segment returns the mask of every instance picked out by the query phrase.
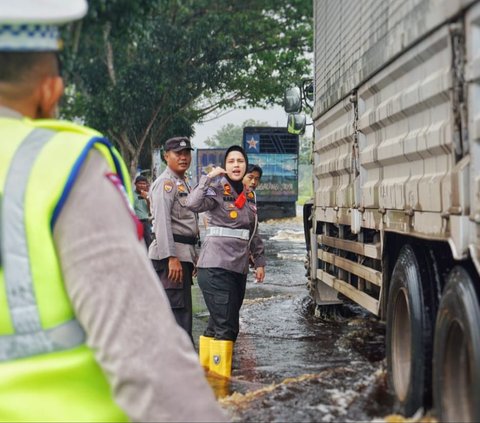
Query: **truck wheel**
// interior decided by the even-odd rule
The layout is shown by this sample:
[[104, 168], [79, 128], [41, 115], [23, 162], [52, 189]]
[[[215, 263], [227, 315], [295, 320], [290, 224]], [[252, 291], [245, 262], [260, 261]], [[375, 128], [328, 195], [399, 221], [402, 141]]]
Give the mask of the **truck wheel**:
[[480, 319], [480, 312], [479, 301], [470, 275], [464, 268], [457, 266], [450, 272], [444, 292], [441, 299], [435, 329], [433, 372], [433, 385], [434, 405], [441, 421], [480, 422], [480, 346], [480, 333], [478, 326]]
[[389, 384], [395, 394], [397, 411], [407, 416], [413, 415], [424, 403], [430, 380], [429, 351], [431, 355], [431, 334], [432, 320], [424, 304], [421, 273], [417, 258], [411, 246], [405, 245], [401, 250], [393, 271], [388, 297], [387, 312], [387, 342], [386, 347]]

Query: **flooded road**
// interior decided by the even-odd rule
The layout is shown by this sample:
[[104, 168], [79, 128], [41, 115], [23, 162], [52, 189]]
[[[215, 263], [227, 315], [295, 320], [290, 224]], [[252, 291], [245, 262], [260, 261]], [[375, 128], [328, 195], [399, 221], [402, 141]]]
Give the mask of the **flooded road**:
[[[267, 261], [266, 278], [263, 284], [254, 283], [253, 275], [249, 275], [246, 296], [241, 312], [239, 336], [235, 345], [231, 381], [227, 383], [212, 376], [207, 377], [221, 403], [230, 414], [234, 421], [302, 421], [306, 422], [357, 421], [381, 420], [392, 412], [392, 400], [386, 388], [384, 337], [385, 325], [358, 306], [348, 304], [332, 317], [315, 317], [315, 308], [307, 293], [304, 263], [305, 251], [301, 217], [260, 223], [259, 231], [266, 244]], [[194, 321], [194, 339], [198, 338], [205, 328], [208, 314], [202, 306], [201, 292], [194, 288], [195, 302], [197, 306]]]

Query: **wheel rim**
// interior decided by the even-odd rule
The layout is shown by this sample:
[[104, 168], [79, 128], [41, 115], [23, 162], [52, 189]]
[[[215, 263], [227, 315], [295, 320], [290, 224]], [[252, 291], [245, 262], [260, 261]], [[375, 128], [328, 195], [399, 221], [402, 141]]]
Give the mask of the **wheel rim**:
[[411, 374], [411, 356], [412, 352], [411, 337], [411, 319], [407, 294], [406, 289], [402, 288], [399, 291], [395, 299], [393, 323], [392, 350], [392, 372], [394, 389], [399, 400], [402, 401], [406, 400]]
[[473, 421], [473, 414], [470, 405], [474, 403], [471, 397], [472, 377], [469, 358], [467, 337], [461, 323], [454, 319], [448, 330], [445, 355], [445, 362], [443, 368], [443, 377], [444, 381], [443, 386], [444, 394], [442, 400], [442, 405], [447, 421], [462, 421], [466, 422]]

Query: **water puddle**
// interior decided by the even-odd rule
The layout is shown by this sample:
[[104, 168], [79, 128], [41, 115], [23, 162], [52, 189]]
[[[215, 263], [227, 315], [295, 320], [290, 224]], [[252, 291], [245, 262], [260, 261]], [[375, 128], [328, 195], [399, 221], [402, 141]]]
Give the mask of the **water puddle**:
[[[235, 344], [232, 368], [232, 377], [229, 381], [207, 374], [207, 378], [221, 404], [230, 414], [233, 421], [269, 421], [274, 422], [297, 421], [311, 422], [356, 421], [384, 421], [388, 418], [394, 419], [392, 397], [387, 388], [385, 369], [384, 324], [363, 309], [350, 303], [338, 308], [338, 313], [326, 314], [317, 309], [307, 294], [304, 261], [305, 253], [301, 218], [260, 223], [260, 234], [265, 241], [267, 256], [266, 281], [262, 284], [253, 283], [253, 276], [249, 276], [245, 301], [241, 311], [239, 336]], [[198, 288], [194, 287], [193, 294], [196, 309], [194, 323], [194, 339], [202, 333], [208, 317]]]

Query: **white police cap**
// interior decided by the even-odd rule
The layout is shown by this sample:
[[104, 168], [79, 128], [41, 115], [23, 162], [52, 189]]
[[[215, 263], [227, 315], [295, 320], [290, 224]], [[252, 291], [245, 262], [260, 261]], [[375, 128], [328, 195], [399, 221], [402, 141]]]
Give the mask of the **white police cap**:
[[86, 0], [0, 0], [0, 51], [53, 51], [58, 50], [60, 45], [58, 25], [64, 24], [81, 18], [86, 14], [88, 6]]

